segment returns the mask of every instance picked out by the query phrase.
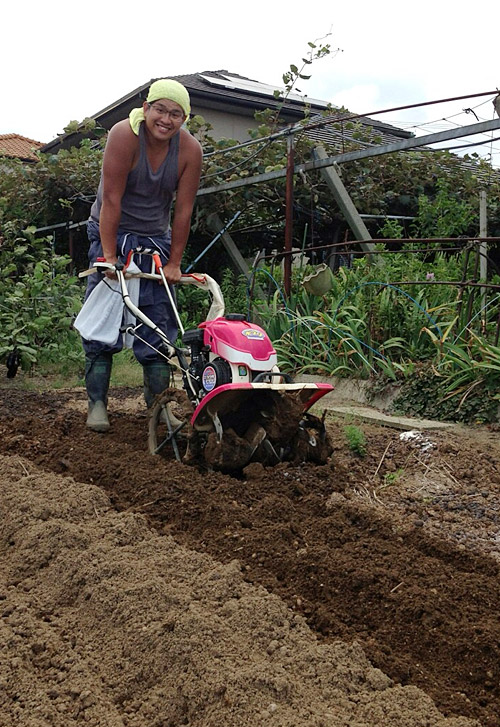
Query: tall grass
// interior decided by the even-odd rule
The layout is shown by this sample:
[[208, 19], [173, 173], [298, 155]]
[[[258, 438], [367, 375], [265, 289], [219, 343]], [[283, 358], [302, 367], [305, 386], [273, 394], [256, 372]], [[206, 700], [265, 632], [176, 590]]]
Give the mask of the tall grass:
[[[288, 301], [284, 298], [280, 273], [261, 269], [255, 274], [271, 278], [275, 287], [267, 313], [261, 312], [264, 325], [274, 343], [282, 368], [291, 372], [368, 378], [381, 373], [394, 380], [412, 374], [415, 364], [426, 363], [437, 367], [449, 386], [465, 384], [458, 374], [465, 365], [473, 382], [479, 376], [496, 376], [500, 375], [498, 347], [493, 346], [500, 295], [488, 295], [486, 310], [481, 310], [481, 300], [476, 289], [468, 288], [461, 294], [459, 285], [420, 285], [412, 281], [438, 280], [459, 282], [464, 274], [465, 253], [450, 255], [435, 253], [430, 263], [407, 251], [385, 257], [385, 266], [371, 267], [366, 259], [356, 261], [351, 269], [341, 268], [334, 276], [331, 290], [321, 298], [310, 294], [294, 280], [292, 286], [294, 292]], [[466, 270], [465, 275], [473, 275], [473, 270]], [[301, 275], [311, 271], [306, 268]]]

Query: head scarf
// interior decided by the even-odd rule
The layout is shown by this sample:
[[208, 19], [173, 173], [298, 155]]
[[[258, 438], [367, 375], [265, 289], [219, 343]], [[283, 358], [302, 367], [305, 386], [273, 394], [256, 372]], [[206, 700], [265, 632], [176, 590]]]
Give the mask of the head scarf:
[[[161, 79], [152, 83], [149, 90], [147, 98], [147, 103], [152, 103], [157, 100], [166, 99], [173, 101], [181, 107], [185, 115], [189, 116], [191, 110], [189, 94], [186, 88], [180, 83], [171, 79]], [[134, 133], [138, 136], [140, 123], [145, 119], [142, 107], [131, 111], [129, 115], [129, 122]]]

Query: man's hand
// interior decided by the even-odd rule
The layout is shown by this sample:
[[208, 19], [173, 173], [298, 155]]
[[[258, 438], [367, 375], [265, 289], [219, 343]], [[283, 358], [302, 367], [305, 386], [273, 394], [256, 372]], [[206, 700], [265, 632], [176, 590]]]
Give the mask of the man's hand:
[[[118, 260], [119, 259], [115, 256], [110, 256], [105, 258], [105, 261], [110, 264], [115, 265]], [[107, 278], [111, 279], [116, 280], [117, 278], [116, 274], [112, 271], [108, 270], [106, 270], [104, 274]]]
[[180, 266], [173, 263], [169, 261], [163, 268], [164, 275], [168, 283], [173, 284], [178, 283], [180, 279], [182, 274]]

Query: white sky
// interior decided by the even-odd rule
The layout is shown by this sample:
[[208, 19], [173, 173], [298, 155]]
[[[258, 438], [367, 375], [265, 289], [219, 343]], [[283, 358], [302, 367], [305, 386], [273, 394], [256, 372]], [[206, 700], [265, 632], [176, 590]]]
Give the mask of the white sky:
[[[3, 11], [3, 29], [0, 56], [3, 98], [0, 133], [17, 133], [45, 143], [53, 139], [70, 120], [83, 120], [155, 77], [224, 69], [265, 83], [282, 85], [282, 76], [292, 62], [299, 67], [308, 50], [307, 43], [330, 34], [326, 40], [333, 53], [309, 67], [312, 78], [298, 86], [302, 92], [364, 114], [400, 106], [494, 91], [500, 87], [498, 30], [500, 18], [500, 1], [486, 0], [477, 6], [441, 0], [421, 0], [415, 4], [384, 0], [335, 3], [331, 0], [307, 0], [303, 3], [255, 0], [245, 3], [223, 0], [179, 2], [112, 3], [107, 0], [86, 0], [80, 3], [63, 0], [23, 3], [9, 2]], [[477, 122], [474, 114], [462, 111], [471, 107], [480, 121], [495, 119], [491, 95], [376, 116], [382, 120], [407, 128], [412, 124], [420, 124], [412, 130], [419, 135]], [[493, 164], [500, 167], [500, 142], [490, 142], [500, 134], [500, 129], [468, 140], [488, 142], [471, 150], [485, 156], [496, 153]]]

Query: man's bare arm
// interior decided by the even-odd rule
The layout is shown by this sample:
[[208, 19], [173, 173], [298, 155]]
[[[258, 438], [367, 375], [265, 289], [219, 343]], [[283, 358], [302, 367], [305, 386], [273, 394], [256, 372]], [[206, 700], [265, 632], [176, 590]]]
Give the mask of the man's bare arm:
[[128, 175], [133, 165], [138, 144], [137, 137], [132, 131], [128, 120], [124, 120], [113, 127], [109, 134], [104, 154], [102, 171], [103, 177], [102, 205], [100, 216], [100, 233], [104, 257], [109, 262], [114, 263], [117, 259], [117, 236], [121, 213], [121, 202], [125, 189]]
[[185, 139], [186, 144], [185, 153], [185, 164], [178, 183], [172, 227], [172, 241], [169, 261], [163, 270], [168, 281], [172, 283], [178, 282], [181, 275], [181, 261], [186, 246], [190, 231], [192, 211], [200, 180], [202, 161], [202, 151], [199, 142], [193, 137]]

